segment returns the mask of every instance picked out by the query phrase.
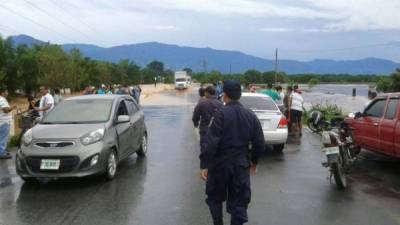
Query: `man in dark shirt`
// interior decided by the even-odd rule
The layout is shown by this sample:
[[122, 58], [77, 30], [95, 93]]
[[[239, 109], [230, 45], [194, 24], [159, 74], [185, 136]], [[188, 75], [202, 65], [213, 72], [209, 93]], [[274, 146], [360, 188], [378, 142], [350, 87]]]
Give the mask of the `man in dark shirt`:
[[216, 113], [207, 133], [205, 148], [200, 155], [201, 178], [206, 181], [206, 191], [207, 197], [206, 202], [208, 205], [213, 219], [214, 225], [223, 225], [223, 216], [222, 203], [227, 200], [227, 210], [231, 215], [231, 225], [240, 225], [248, 221], [247, 211], [247, 207], [250, 201], [251, 192], [250, 183], [250, 172], [255, 175], [258, 158], [263, 152], [265, 148], [264, 136], [260, 122], [253, 112], [243, 107], [239, 100], [241, 96], [241, 87], [239, 82], [235, 81], [225, 81], [223, 89], [224, 95], [223, 99], [226, 104], [220, 111]]
[[195, 108], [193, 114], [192, 120], [194, 124], [195, 127], [199, 127], [200, 140], [200, 144], [201, 150], [202, 152], [204, 149], [205, 139], [211, 119], [216, 112], [219, 111], [222, 106], [222, 102], [221, 102], [217, 99], [216, 92], [215, 88], [211, 86], [207, 86], [204, 91], [205, 95], [205, 99], [201, 99]]

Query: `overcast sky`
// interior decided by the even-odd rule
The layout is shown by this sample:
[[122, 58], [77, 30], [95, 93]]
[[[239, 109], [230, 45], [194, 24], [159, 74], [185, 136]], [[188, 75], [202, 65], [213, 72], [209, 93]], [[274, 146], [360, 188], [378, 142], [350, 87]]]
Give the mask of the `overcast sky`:
[[265, 58], [273, 58], [275, 48], [279, 48], [280, 57], [287, 59], [310, 60], [318, 58], [341, 59], [356, 59], [368, 57], [376, 57], [389, 59], [400, 62], [400, 0], [96, 0], [0, 0], [0, 32], [4, 36], [19, 34], [26, 34], [41, 40], [57, 43], [86, 43], [107, 47], [119, 45], [155, 41], [165, 43], [196, 47], [208, 47], [227, 50], [235, 50]]

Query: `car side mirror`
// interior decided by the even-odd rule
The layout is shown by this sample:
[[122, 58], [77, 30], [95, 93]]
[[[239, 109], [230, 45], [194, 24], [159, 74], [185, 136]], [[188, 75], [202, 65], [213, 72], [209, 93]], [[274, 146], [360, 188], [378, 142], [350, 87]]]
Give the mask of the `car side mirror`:
[[119, 117], [118, 115], [117, 122], [118, 124], [123, 123], [131, 122], [130, 121], [130, 117], [127, 115], [120, 115]]
[[356, 114], [355, 112], [355, 117], [353, 118], [357, 119], [363, 117], [363, 113], [359, 112], [357, 112]]

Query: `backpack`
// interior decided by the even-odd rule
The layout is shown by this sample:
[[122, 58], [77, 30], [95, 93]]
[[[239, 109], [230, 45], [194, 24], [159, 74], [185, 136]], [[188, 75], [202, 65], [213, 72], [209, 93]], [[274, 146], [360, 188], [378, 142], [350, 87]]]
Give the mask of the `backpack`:
[[210, 127], [213, 122], [214, 119], [216, 114], [220, 109], [223, 106], [219, 106], [219, 108], [214, 102], [213, 104], [213, 100], [207, 100], [208, 104], [211, 105], [212, 109], [213, 107], [213, 111], [211, 115], [210, 121], [208, 125]]

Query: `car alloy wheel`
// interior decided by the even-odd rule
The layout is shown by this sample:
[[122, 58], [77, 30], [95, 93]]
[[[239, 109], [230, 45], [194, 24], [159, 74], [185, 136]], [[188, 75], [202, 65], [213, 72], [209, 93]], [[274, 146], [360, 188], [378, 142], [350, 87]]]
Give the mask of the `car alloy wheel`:
[[110, 180], [113, 179], [116, 173], [117, 167], [117, 163], [116, 156], [114, 151], [111, 151], [108, 156], [107, 163], [106, 178]]
[[147, 136], [145, 133], [142, 137], [141, 145], [139, 150], [137, 152], [138, 155], [142, 157], [146, 155], [148, 148]]

